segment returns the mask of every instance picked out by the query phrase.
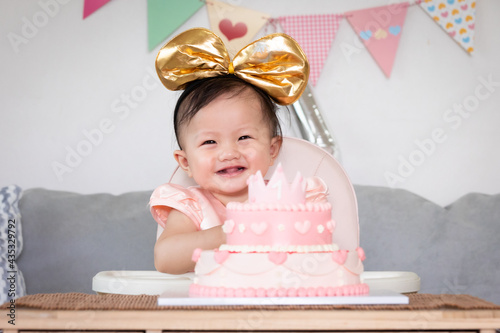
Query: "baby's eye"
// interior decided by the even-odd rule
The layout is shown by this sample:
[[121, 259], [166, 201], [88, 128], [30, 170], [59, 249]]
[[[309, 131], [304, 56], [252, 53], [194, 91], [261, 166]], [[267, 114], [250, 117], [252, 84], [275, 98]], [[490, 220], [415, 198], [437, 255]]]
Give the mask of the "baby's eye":
[[208, 145], [217, 143], [215, 141], [215, 140], [207, 140], [203, 142], [202, 145]]
[[248, 135], [244, 135], [240, 137], [239, 136], [239, 140], [244, 140], [252, 138]]

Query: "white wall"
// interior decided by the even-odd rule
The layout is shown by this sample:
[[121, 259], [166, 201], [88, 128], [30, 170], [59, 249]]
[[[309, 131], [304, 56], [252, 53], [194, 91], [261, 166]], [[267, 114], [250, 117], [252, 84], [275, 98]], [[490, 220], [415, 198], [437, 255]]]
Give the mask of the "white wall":
[[[171, 120], [172, 110], [178, 95], [163, 88], [153, 73], [154, 60], [159, 47], [149, 53], [147, 45], [147, 1], [127, 0], [113, 1], [82, 21], [83, 0], [71, 0], [52, 8], [53, 14], [44, 22], [41, 3], [54, 3], [54, 0], [30, 0], [16, 1], [0, 0], [0, 74], [1, 117], [0, 128], [0, 186], [15, 183], [24, 188], [41, 187], [85, 193], [102, 192], [120, 193], [136, 190], [150, 190], [167, 180], [175, 164], [171, 156], [174, 148]], [[366, 50], [361, 47], [347, 21], [343, 20], [326, 64], [314, 92], [328, 126], [340, 145], [342, 162], [354, 183], [406, 188], [444, 206], [469, 192], [500, 193], [499, 165], [500, 83], [500, 1], [482, 0], [477, 5], [476, 20], [475, 56], [470, 56], [457, 45], [417, 5], [409, 8], [391, 78], [387, 79]], [[300, 14], [334, 13], [392, 3], [386, 0], [335, 0], [274, 0], [240, 0], [231, 3], [266, 12], [273, 16]], [[479, 100], [479, 106], [465, 118], [447, 118], [455, 104], [472, 101], [477, 92], [490, 95]], [[204, 7], [174, 33], [196, 26], [209, 27]], [[429, 144], [434, 134], [439, 141], [428, 155], [424, 155], [416, 142]], [[404, 168], [401, 161], [410, 159], [421, 164], [410, 170]], [[53, 168], [54, 161], [68, 168], [59, 178]], [[9, 33], [26, 39], [15, 46], [9, 41]], [[496, 82], [488, 93], [480, 78]], [[389, 172], [401, 178], [390, 185], [385, 176]], [[68, 152], [79, 150], [89, 153], [77, 159]], [[353, 46], [358, 52], [349, 56], [344, 51]], [[40, 26], [29, 30], [34, 22]]]

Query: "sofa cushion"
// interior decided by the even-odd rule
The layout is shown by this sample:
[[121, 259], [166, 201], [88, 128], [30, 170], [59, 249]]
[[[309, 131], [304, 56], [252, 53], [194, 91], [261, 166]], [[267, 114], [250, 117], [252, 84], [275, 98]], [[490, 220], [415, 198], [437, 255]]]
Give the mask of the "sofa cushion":
[[15, 185], [0, 188], [0, 275], [2, 278], [0, 281], [0, 304], [17, 298], [25, 295], [25, 284], [22, 272], [18, 269], [17, 260], [23, 248], [23, 242], [21, 220], [18, 204], [22, 192], [21, 188]]
[[366, 252], [365, 270], [378, 271], [413, 271], [421, 277], [421, 293], [469, 294], [500, 304], [500, 289], [496, 287], [500, 273], [500, 253], [498, 243], [500, 232], [500, 194], [490, 195], [475, 193], [468, 194], [446, 207], [439, 206], [417, 195], [404, 190], [381, 187], [355, 186], [358, 201], [360, 224], [360, 243]]
[[92, 293], [92, 277], [99, 272], [106, 270], [154, 270], [153, 251], [156, 233], [156, 223], [151, 216], [148, 206], [151, 191], [126, 193], [122, 195], [100, 194], [86, 195], [38, 188], [26, 190], [19, 204], [22, 214], [24, 231], [24, 250], [18, 261], [19, 266], [24, 274], [28, 293], [75, 292]]

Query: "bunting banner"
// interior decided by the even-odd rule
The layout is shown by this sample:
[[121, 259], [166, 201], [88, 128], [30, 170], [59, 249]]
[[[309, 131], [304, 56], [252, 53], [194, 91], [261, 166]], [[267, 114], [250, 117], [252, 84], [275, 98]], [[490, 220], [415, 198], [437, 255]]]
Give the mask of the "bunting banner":
[[83, 19], [87, 18], [90, 15], [99, 9], [111, 0], [84, 0], [84, 1]]
[[176, 1], [174, 6], [172, 1], [158, 0], [147, 0], [148, 30], [148, 45], [150, 51], [161, 43], [181, 25], [202, 7], [205, 5], [201, 0], [190, 0]]
[[[272, 18], [265, 13], [215, 0], [185, 0], [176, 2], [165, 0], [147, 0], [148, 24], [148, 45], [150, 51], [161, 43], [202, 7], [206, 7], [211, 30], [223, 40], [231, 56], [253, 41], [262, 28], [272, 26], [274, 31], [278, 31], [277, 24], [281, 25], [281, 30], [293, 37], [301, 46], [308, 57], [310, 65], [310, 84], [316, 85], [342, 20], [346, 18], [360, 40], [379, 66], [388, 79], [391, 74], [409, 6], [418, 6], [423, 10], [453, 39], [469, 54], [473, 54], [474, 50], [475, 12], [477, 0], [412, 0], [411, 5], [408, 1], [371, 8], [364, 8], [348, 12], [313, 15], [297, 15]], [[84, 0], [83, 17], [84, 19], [112, 0]], [[16, 40], [10, 39], [11, 43], [21, 43]]]
[[310, 73], [309, 80], [314, 87], [321, 73], [325, 61], [328, 56], [330, 49], [343, 16], [342, 14], [325, 14], [323, 15], [313, 15], [289, 16], [279, 17], [278, 20], [284, 32], [296, 40], [302, 48], [308, 58], [310, 66]]
[[356, 33], [372, 56], [378, 64], [386, 76], [389, 78], [392, 70], [407, 11], [409, 5], [408, 1], [396, 4], [346, 12], [345, 16]]
[[230, 5], [220, 1], [214, 0], [207, 0], [206, 2], [208, 15], [210, 23], [211, 30], [221, 38], [226, 46], [231, 57], [244, 47], [252, 42], [255, 36], [263, 26], [265, 26], [270, 18], [268, 14], [237, 6]]
[[[185, 0], [181, 1], [155, 0], [147, 0], [148, 22], [148, 43], [150, 51], [163, 41], [202, 7], [206, 5], [211, 30], [223, 40], [231, 58], [240, 50], [254, 40], [257, 33], [265, 26], [272, 26], [276, 32], [278, 22], [283, 31], [294, 38], [301, 45], [309, 60], [310, 68], [309, 83], [316, 85], [337, 33], [341, 20], [345, 17], [359, 38], [387, 78], [390, 78], [407, 13], [409, 6], [418, 5], [458, 43], [471, 55], [474, 51], [475, 10], [476, 0], [414, 0], [411, 5], [408, 1], [394, 4], [339, 13], [312, 15], [299, 15], [271, 18], [268, 14], [242, 7], [232, 5], [216, 0]], [[310, 90], [291, 106], [299, 121], [299, 130], [304, 138], [321, 146], [338, 156], [336, 144], [325, 125]], [[84, 0], [84, 19], [111, 0]], [[10, 43], [24, 42], [15, 40], [9, 35]]]
[[474, 40], [475, 20], [475, 12], [476, 2], [473, 0], [428, 0], [420, 3], [421, 8], [437, 23], [464, 49], [470, 54], [474, 53], [474, 48], [473, 44]]

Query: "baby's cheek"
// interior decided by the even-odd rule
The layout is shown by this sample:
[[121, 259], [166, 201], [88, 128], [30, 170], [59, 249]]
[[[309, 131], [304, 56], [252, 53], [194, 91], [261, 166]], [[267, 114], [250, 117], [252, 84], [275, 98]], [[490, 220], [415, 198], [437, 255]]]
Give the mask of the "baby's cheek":
[[251, 145], [244, 147], [241, 148], [242, 153], [249, 158], [254, 158], [260, 154], [262, 154], [262, 149], [257, 148], [259, 147], [250, 146]]
[[249, 147], [245, 154], [247, 158], [255, 162], [259, 163], [263, 163], [267, 165], [270, 162], [271, 158], [271, 153], [269, 147]]

